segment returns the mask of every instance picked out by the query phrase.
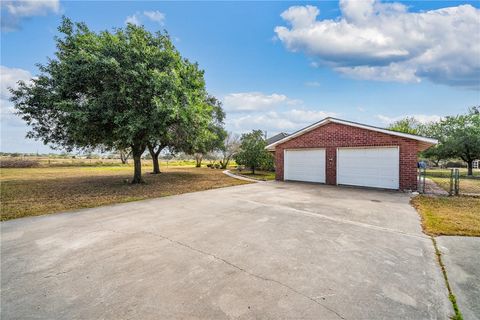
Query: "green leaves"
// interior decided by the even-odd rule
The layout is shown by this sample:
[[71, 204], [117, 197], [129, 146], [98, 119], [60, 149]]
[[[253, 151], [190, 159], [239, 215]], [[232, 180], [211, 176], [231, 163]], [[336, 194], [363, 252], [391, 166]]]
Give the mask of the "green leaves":
[[217, 147], [217, 139], [223, 139], [222, 126], [224, 114], [217, 100], [207, 95], [203, 71], [195, 64], [183, 59], [172, 43], [168, 35], [160, 32], [153, 34], [143, 28], [130, 24], [123, 29], [117, 29], [113, 32], [105, 31], [94, 33], [83, 23], [74, 23], [65, 16], [58, 30], [62, 35], [55, 38], [57, 49], [55, 57], [48, 60], [47, 64], [38, 66], [41, 74], [29, 84], [21, 83], [16, 90], [12, 90], [12, 100], [18, 113], [31, 127], [28, 136], [42, 141], [55, 147], [66, 149], [93, 149], [99, 147], [106, 149], [122, 149], [131, 148], [138, 161], [148, 144], [167, 146], [172, 149], [205, 150]]
[[243, 134], [241, 138], [240, 151], [234, 156], [235, 160], [238, 164], [247, 166], [253, 170], [264, 167], [271, 167], [273, 161], [272, 156], [269, 152], [265, 150], [266, 144], [261, 130], [253, 130], [251, 133]]
[[399, 132], [418, 135], [422, 135], [424, 131], [425, 127], [425, 126], [413, 117], [406, 117], [406, 118], [396, 121], [388, 127], [388, 129]]
[[423, 152], [423, 156], [433, 159], [437, 161], [450, 158], [460, 158], [471, 165], [471, 161], [480, 158], [480, 112], [478, 107], [472, 107], [467, 114], [446, 117], [440, 121], [427, 124], [423, 124], [412, 118], [406, 118], [398, 121], [391, 125], [389, 129], [396, 131], [433, 137], [439, 140], [439, 144], [430, 148]]
[[439, 147], [443, 152], [451, 157], [458, 157], [467, 162], [480, 158], [480, 114], [472, 111], [465, 115], [449, 116], [440, 121], [436, 130], [437, 137], [440, 142]]
[[189, 135], [199, 135], [205, 131], [212, 132], [209, 127], [213, 123], [217, 124], [222, 107], [209, 105], [202, 70], [195, 64], [183, 59], [170, 40], [167, 34], [159, 32], [153, 34], [141, 27], [133, 25], [113, 31], [92, 32], [84, 23], [74, 23], [65, 17], [59, 28], [60, 36], [56, 37], [57, 49], [55, 56], [45, 65], [40, 66], [41, 75], [30, 84], [23, 83], [13, 93], [13, 101], [19, 114], [31, 125], [30, 136], [61, 148], [72, 149], [94, 148], [100, 145], [107, 148], [127, 148], [134, 144], [145, 145], [149, 142], [166, 140], [174, 143], [171, 137], [174, 130]]

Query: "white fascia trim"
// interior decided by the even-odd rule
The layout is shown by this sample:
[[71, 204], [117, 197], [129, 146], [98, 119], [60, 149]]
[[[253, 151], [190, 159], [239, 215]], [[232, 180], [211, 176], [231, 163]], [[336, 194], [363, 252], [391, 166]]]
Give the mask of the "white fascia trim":
[[331, 118], [327, 118], [298, 131], [297, 132], [282, 139], [265, 147], [266, 150], [274, 151], [276, 145], [283, 143], [308, 132], [319, 127], [328, 123], [337, 123], [345, 125], [383, 133], [415, 140], [425, 142], [434, 145], [438, 143], [438, 139], [429, 138], [410, 134], [393, 131], [374, 127], [357, 123], [352, 122], [339, 119]]

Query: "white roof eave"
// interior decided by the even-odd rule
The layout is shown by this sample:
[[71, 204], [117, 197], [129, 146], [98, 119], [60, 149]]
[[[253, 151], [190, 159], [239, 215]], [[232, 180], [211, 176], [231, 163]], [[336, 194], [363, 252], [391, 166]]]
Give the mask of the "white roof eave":
[[438, 143], [438, 140], [431, 138], [424, 137], [405, 133], [393, 131], [385, 129], [370, 126], [348, 121], [332, 118], [327, 118], [320, 121], [298, 131], [265, 147], [268, 151], [274, 151], [276, 146], [306, 133], [328, 123], [337, 123], [341, 124], [360, 128], [373, 131], [380, 132], [385, 134], [392, 135], [415, 140], [423, 142], [429, 144], [434, 145]]

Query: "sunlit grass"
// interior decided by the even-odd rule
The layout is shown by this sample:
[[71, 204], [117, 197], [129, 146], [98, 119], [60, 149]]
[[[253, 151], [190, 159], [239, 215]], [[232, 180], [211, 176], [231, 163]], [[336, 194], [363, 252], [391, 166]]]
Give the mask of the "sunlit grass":
[[248, 183], [225, 175], [219, 170], [205, 168], [161, 166], [163, 173], [156, 175], [149, 174], [152, 168], [143, 167], [145, 184], [137, 185], [132, 185], [127, 182], [132, 178], [133, 167], [102, 167], [61, 167], [9, 169], [1, 169], [0, 173], [1, 191], [1, 220], [7, 220], [21, 217], [46, 214], [63, 211], [138, 200], [217, 188]]
[[423, 229], [427, 234], [434, 235], [452, 235], [475, 236], [480, 236], [480, 198], [463, 196], [453, 197], [440, 197], [418, 196], [412, 199], [412, 204], [416, 207], [421, 216]]

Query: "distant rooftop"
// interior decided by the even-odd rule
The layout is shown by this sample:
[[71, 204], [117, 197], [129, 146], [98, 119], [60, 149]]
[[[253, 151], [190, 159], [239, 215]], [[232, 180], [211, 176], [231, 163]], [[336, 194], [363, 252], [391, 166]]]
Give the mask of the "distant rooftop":
[[267, 146], [278, 141], [288, 136], [290, 134], [282, 132], [278, 134], [266, 139]]

